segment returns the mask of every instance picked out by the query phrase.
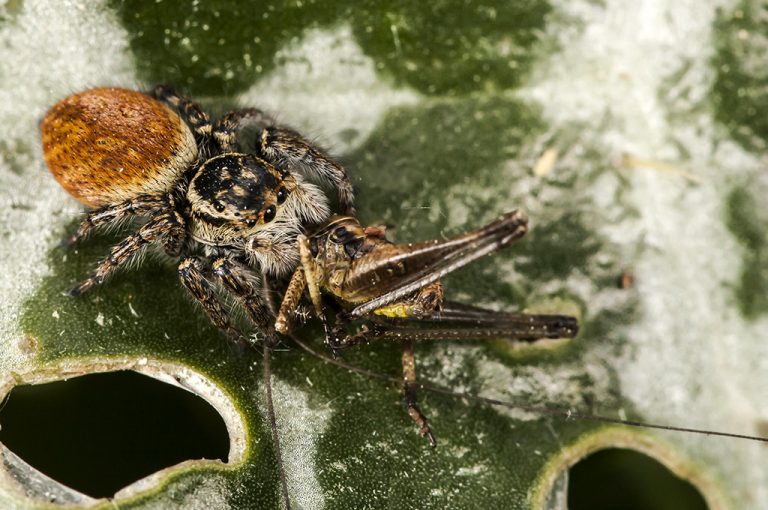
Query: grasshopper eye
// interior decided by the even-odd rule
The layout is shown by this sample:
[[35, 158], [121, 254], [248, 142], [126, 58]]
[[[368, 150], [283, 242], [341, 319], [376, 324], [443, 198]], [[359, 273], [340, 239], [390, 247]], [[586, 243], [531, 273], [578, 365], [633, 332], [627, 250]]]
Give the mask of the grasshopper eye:
[[335, 228], [331, 234], [330, 238], [331, 242], [338, 244], [342, 244], [346, 241], [349, 236], [346, 227], [342, 226], [338, 226], [340, 227]]
[[276, 213], [276, 209], [274, 205], [270, 205], [265, 211], [263, 215], [263, 219], [264, 223], [267, 223], [271, 221], [275, 218]]
[[282, 204], [286, 199], [288, 194], [288, 191], [284, 188], [280, 188], [277, 193], [277, 202], [278, 204]]

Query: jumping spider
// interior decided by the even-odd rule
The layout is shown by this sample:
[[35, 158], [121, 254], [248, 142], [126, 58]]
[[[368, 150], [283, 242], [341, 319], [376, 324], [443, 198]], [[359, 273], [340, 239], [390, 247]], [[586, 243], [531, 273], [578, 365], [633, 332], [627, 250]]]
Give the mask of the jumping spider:
[[[213, 289], [216, 281], [239, 301], [252, 321], [270, 338], [274, 333], [276, 320], [279, 332], [287, 332], [300, 309], [299, 302], [307, 286], [315, 313], [325, 326], [327, 344], [335, 350], [370, 341], [394, 339], [403, 342], [403, 387], [408, 413], [423, 435], [436, 442], [426, 419], [416, 405], [416, 380], [413, 341], [434, 339], [507, 338], [523, 341], [576, 336], [579, 322], [570, 316], [504, 313], [444, 301], [439, 278], [474, 259], [504, 247], [526, 232], [526, 217], [512, 212], [491, 224], [448, 241], [398, 245], [388, 242], [381, 227], [362, 228], [353, 216], [331, 220], [327, 195], [303, 178], [311, 176], [335, 187], [342, 213], [353, 215], [354, 191], [343, 167], [292, 130], [278, 126], [260, 110], [249, 108], [228, 113], [214, 123], [197, 104], [161, 85], [147, 94], [118, 88], [98, 88], [75, 94], [57, 103], [41, 122], [44, 156], [53, 175], [70, 194], [92, 209], [66, 243], [71, 244], [83, 239], [94, 229], [137, 217], [146, 218], [137, 231], [112, 248], [93, 274], [69, 291], [76, 296], [99, 284], [148, 245], [158, 243], [167, 254], [179, 258], [180, 280], [215, 324], [243, 346], [247, 342], [232, 323]], [[273, 317], [250, 278], [255, 266], [276, 277], [293, 274], [277, 318]], [[766, 441], [760, 437], [633, 422], [565, 410], [565, 416], [629, 425]], [[256, 127], [254, 153], [244, 152], [238, 141], [242, 123]], [[336, 324], [328, 323], [322, 292], [337, 297]], [[434, 385], [421, 385], [432, 390], [514, 408], [514, 403], [446, 391]], [[368, 318], [374, 326], [350, 334], [348, 327], [352, 319]]]
[[[217, 297], [213, 283], [217, 282], [237, 299], [248, 315], [267, 337], [274, 335], [273, 319], [250, 276], [254, 266], [273, 276], [289, 275], [300, 262], [296, 238], [309, 226], [325, 222], [330, 216], [329, 200], [320, 188], [304, 179], [310, 177], [335, 187], [341, 211], [353, 214], [353, 189], [345, 169], [323, 151], [292, 130], [279, 126], [260, 110], [249, 108], [229, 112], [213, 123], [199, 105], [162, 84], [146, 94], [118, 88], [98, 88], [71, 95], [52, 107], [41, 123], [42, 141], [46, 162], [55, 178], [74, 197], [91, 208], [67, 243], [72, 244], [86, 237], [93, 229], [134, 217], [146, 218], [138, 230], [113, 247], [93, 273], [69, 291], [76, 296], [101, 283], [149, 244], [159, 244], [168, 255], [179, 258], [178, 272], [181, 282], [215, 324], [242, 346], [246, 343]], [[245, 123], [255, 128], [255, 152], [244, 152], [237, 139]]]

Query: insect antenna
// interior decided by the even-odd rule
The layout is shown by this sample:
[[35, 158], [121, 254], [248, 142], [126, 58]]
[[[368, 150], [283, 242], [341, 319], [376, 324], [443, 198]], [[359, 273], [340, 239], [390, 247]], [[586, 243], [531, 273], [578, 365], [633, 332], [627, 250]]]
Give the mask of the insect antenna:
[[[749, 440], [768, 444], [768, 437], [757, 436], [719, 431], [675, 426], [620, 419], [608, 416], [579, 412], [566, 407], [550, 406], [539, 406], [516, 402], [501, 400], [463, 392], [457, 392], [437, 384], [427, 383], [416, 381], [412, 386], [431, 392], [501, 407], [526, 411], [541, 415], [556, 416], [561, 418], [617, 424], [637, 428], [655, 429], [704, 435]], [[291, 335], [292, 340], [303, 350], [320, 360], [369, 378], [382, 380], [402, 385], [403, 380], [397, 377], [373, 371], [349, 364], [318, 352], [307, 344], [299, 339], [295, 335]]]
[[271, 367], [270, 363], [271, 359], [270, 349], [266, 342], [264, 342], [263, 353], [263, 359], [264, 383], [266, 394], [267, 413], [271, 431], [281, 486], [281, 490], [285, 504], [285, 510], [291, 510], [291, 505], [288, 491], [287, 482], [277, 426], [273, 400], [272, 389]]

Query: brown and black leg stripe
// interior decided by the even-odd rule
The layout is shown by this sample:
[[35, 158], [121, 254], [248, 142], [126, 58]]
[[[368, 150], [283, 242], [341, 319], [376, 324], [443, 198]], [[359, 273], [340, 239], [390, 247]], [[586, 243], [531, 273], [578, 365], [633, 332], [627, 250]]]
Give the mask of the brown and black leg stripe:
[[176, 213], [165, 213], [154, 218], [142, 226], [139, 230], [122, 241], [111, 249], [109, 255], [100, 262], [94, 272], [86, 279], [69, 291], [70, 295], [75, 296], [79, 295], [96, 285], [102, 284], [113, 272], [126, 263], [143, 248], [149, 244], [154, 242], [166, 235], [179, 229]]
[[243, 335], [232, 325], [229, 315], [222, 305], [214, 290], [213, 286], [205, 275], [206, 271], [202, 262], [198, 257], [189, 257], [182, 260], [178, 267], [178, 272], [181, 283], [201, 306], [214, 325], [228, 335], [235, 343], [239, 349], [245, 349], [249, 344]]
[[261, 128], [265, 128], [274, 125], [274, 120], [269, 116], [260, 110], [255, 108], [246, 108], [229, 112], [216, 122], [213, 127], [213, 136], [220, 148], [222, 152], [241, 152], [237, 139], [238, 129], [241, 124], [246, 123]]
[[246, 269], [239, 264], [226, 257], [222, 257], [215, 260], [212, 265], [212, 272], [224, 288], [235, 297], [250, 319], [261, 331], [265, 336], [266, 342], [271, 345], [276, 343], [274, 328], [274, 319], [265, 302], [259, 294], [257, 289], [251, 282]]
[[263, 157], [280, 168], [287, 165], [293, 169], [302, 169], [333, 185], [337, 192], [340, 207], [343, 214], [354, 215], [354, 190], [345, 168], [333, 159], [321, 149], [311, 144], [295, 131], [280, 127], [269, 127], [262, 130], [259, 141], [259, 148]]
[[210, 118], [197, 103], [182, 95], [177, 92], [172, 88], [164, 85], [158, 85], [148, 94], [156, 99], [168, 105], [177, 112], [189, 126], [198, 139], [204, 138], [210, 135], [212, 130]]
[[128, 217], [151, 215], [155, 213], [168, 210], [170, 206], [166, 197], [149, 195], [143, 195], [115, 204], [104, 206], [88, 212], [81, 222], [76, 232], [62, 241], [62, 246], [71, 246], [84, 239], [95, 229], [101, 226], [127, 219]]

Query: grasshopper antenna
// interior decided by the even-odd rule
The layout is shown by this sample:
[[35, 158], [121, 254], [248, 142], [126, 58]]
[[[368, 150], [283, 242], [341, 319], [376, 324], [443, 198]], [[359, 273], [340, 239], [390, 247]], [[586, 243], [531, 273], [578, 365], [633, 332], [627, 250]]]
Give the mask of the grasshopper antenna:
[[712, 436], [750, 440], [764, 443], [768, 443], [768, 437], [692, 428], [642, 422], [586, 413], [575, 411], [569, 408], [553, 406], [535, 406], [490, 398], [461, 392], [456, 392], [444, 387], [427, 383], [415, 383], [419, 388], [436, 393], [448, 395], [460, 398], [482, 402], [492, 405], [528, 411], [540, 414], [564, 417], [564, 418], [618, 424], [631, 427], [664, 430], [678, 432], [684, 432]]
[[270, 348], [265, 341], [263, 350], [264, 376], [264, 382], [266, 394], [267, 412], [272, 435], [281, 486], [281, 490], [285, 504], [285, 510], [291, 510], [291, 505], [288, 491], [287, 482], [283, 461], [282, 454], [277, 426], [272, 393], [271, 366], [270, 364], [271, 358]]
[[[553, 406], [537, 406], [485, 397], [468, 393], [454, 391], [450, 389], [436, 384], [415, 382], [414, 386], [427, 391], [473, 401], [481, 402], [496, 406], [527, 411], [538, 414], [561, 417], [567, 420], [572, 419], [618, 424], [630, 427], [665, 430], [669, 431], [748, 440], [764, 443], [768, 443], [768, 437], [757, 436], [742, 434], [650, 423], [623, 419], [575, 411], [569, 408]], [[294, 342], [303, 350], [320, 360], [369, 378], [382, 380], [402, 385], [402, 378], [376, 372], [349, 364], [325, 355], [315, 350], [292, 334], [291, 336]]]

